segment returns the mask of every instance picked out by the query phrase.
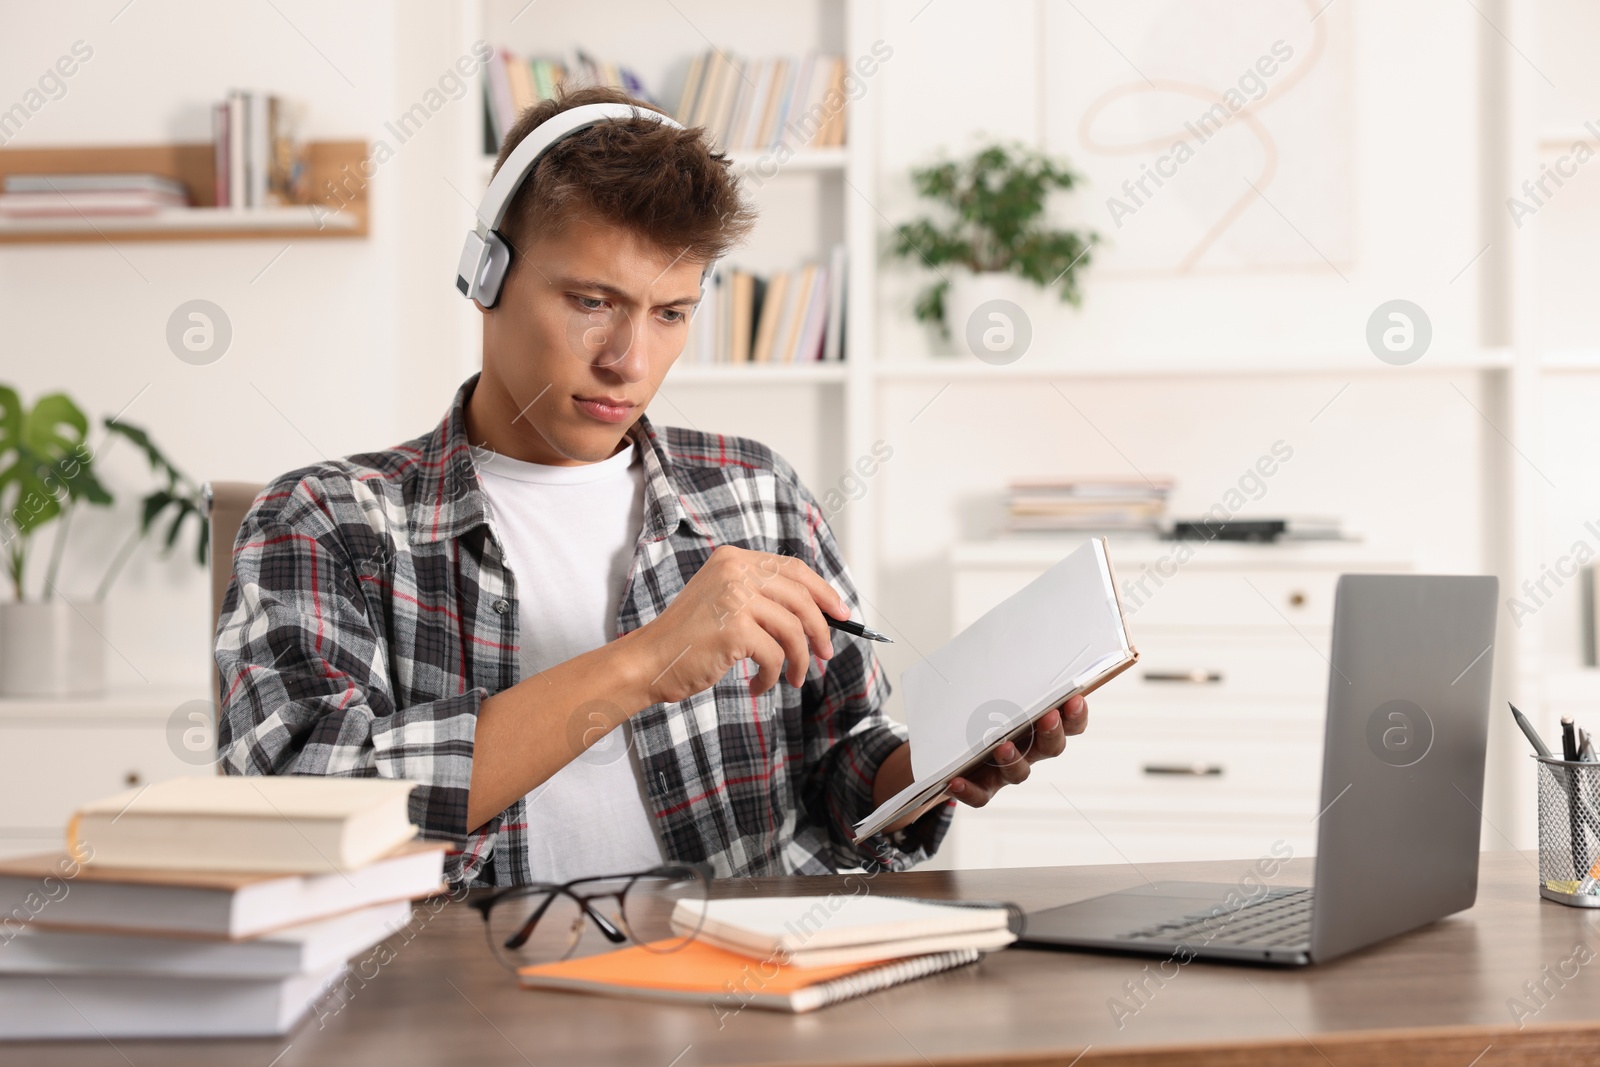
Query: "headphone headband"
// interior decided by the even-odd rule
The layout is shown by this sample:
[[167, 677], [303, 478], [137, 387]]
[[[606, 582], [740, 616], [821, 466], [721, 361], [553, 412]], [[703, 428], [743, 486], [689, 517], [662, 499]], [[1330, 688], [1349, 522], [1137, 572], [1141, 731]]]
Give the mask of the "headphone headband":
[[[458, 266], [456, 286], [461, 293], [486, 308], [495, 306], [512, 259], [512, 246], [499, 231], [515, 195], [544, 154], [560, 140], [604, 122], [644, 118], [679, 130], [685, 127], [662, 112], [630, 104], [598, 103], [578, 106], [556, 114], [530, 131], [508, 156], [495, 175], [477, 211], [475, 228], [467, 235]], [[706, 282], [716, 266], [715, 259], [707, 264], [701, 275], [700, 293], [703, 301]]]

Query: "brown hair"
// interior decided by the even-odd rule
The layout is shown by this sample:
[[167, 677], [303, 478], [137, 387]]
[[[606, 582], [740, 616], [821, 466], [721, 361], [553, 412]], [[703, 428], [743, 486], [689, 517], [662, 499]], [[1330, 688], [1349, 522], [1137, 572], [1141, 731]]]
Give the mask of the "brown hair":
[[[676, 129], [645, 118], [601, 123], [560, 140], [546, 152], [514, 196], [500, 230], [517, 249], [534, 233], [560, 233], [570, 218], [583, 217], [627, 227], [673, 255], [703, 262], [720, 257], [749, 234], [757, 213], [744, 202], [726, 156], [710, 149], [702, 128]], [[586, 104], [623, 103], [666, 114], [663, 110], [611, 87], [587, 87], [558, 93], [523, 111], [504, 138], [495, 163], [496, 174], [513, 150], [533, 129], [562, 111]]]

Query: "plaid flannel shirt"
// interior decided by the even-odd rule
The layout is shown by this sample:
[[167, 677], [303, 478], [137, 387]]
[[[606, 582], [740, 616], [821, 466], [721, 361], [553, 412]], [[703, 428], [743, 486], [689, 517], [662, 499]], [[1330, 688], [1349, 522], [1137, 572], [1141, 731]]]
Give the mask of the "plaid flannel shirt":
[[[540, 592], [516, 587], [477, 476], [463, 415], [475, 378], [465, 383], [435, 431], [396, 448], [316, 465], [281, 476], [257, 497], [234, 542], [234, 569], [215, 636], [222, 697], [218, 743], [226, 773], [393, 777], [422, 783], [411, 795], [411, 817], [428, 836], [455, 841], [446, 870], [452, 882], [503, 886], [531, 881], [526, 834], [538, 807], [523, 797], [472, 834], [466, 824], [477, 712], [484, 698], [518, 683], [518, 598]], [[903, 830], [851, 844], [851, 825], [872, 811], [872, 780], [883, 759], [905, 740], [905, 730], [881, 711], [889, 686], [867, 642], [835, 633], [833, 660], [813, 663], [801, 689], [783, 682], [757, 698], [750, 693], [753, 664], [746, 659], [710, 690], [678, 703], [653, 705], [633, 717], [630, 749], [669, 860], [708, 862], [717, 876], [829, 873], [845, 868], [903, 869], [930, 856], [949, 827], [955, 800], [939, 806]], [[639, 445], [646, 479], [643, 526], [618, 616], [619, 635], [656, 618], [719, 544], [797, 556], [832, 584], [858, 615], [855, 588], [818, 505], [785, 461], [755, 441], [652, 425], [643, 416], [628, 432]]]

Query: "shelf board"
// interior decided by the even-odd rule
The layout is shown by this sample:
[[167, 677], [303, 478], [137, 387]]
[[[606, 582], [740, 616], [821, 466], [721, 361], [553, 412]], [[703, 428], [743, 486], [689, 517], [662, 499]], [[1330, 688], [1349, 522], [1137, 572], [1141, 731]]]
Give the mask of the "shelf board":
[[[773, 150], [739, 149], [726, 153], [736, 171], [745, 172], [757, 166], [764, 160], [771, 160], [780, 173], [813, 173], [844, 172], [849, 154], [843, 146], [819, 149], [806, 149], [795, 151], [787, 161], [777, 164], [778, 157]], [[485, 154], [480, 160], [481, 178], [485, 188], [492, 179], [496, 157]]]
[[[1187, 542], [1151, 537], [1107, 537], [1110, 551], [1125, 574], [1129, 565], [1158, 561], [1173, 554], [1184, 543], [1194, 552], [1189, 566], [1212, 568], [1347, 568], [1353, 566], [1382, 571], [1408, 570], [1410, 564], [1397, 551], [1358, 540], [1322, 541], [1293, 541], [1269, 544], [1221, 541]], [[1062, 535], [1017, 536], [956, 544], [948, 557], [953, 567], [976, 568], [1048, 567], [1095, 535], [1087, 533], [1078, 536]]]
[[203, 207], [169, 209], [146, 215], [0, 219], [0, 243], [94, 241], [103, 237], [124, 240], [216, 239], [244, 239], [264, 237], [323, 237], [356, 235], [364, 223], [353, 215], [323, 213], [319, 223], [318, 214], [310, 205], [251, 209]]
[[1510, 349], [1484, 349], [1426, 356], [1416, 364], [1405, 368], [1386, 365], [1367, 352], [1341, 355], [1281, 356], [1244, 355], [1227, 357], [1146, 356], [1103, 359], [1090, 355], [1073, 362], [1046, 359], [1024, 360], [1012, 365], [991, 365], [970, 356], [931, 357], [919, 360], [886, 361], [873, 365], [872, 372], [879, 380], [917, 382], [933, 381], [1075, 379], [1088, 378], [1138, 378], [1158, 376], [1183, 376], [1388, 373], [1503, 369], [1513, 365]]
[[1600, 348], [1575, 348], [1569, 349], [1550, 350], [1539, 354], [1539, 364], [1542, 370], [1600, 370]]
[[1582, 126], [1575, 126], [1570, 128], [1550, 129], [1537, 133], [1537, 140], [1540, 148], [1546, 150], [1563, 149], [1570, 148], [1575, 142], [1582, 142], [1593, 146], [1600, 138], [1593, 132]]
[[829, 384], [843, 383], [846, 376], [846, 365], [840, 361], [796, 364], [709, 364], [679, 363], [668, 372], [666, 384], [766, 385], [784, 383]]
[[782, 172], [807, 172], [844, 171], [849, 155], [843, 146], [817, 149], [803, 149], [794, 151], [787, 161], [780, 163], [776, 150], [739, 149], [728, 152], [728, 157], [737, 169], [748, 169], [768, 160]]
[[319, 210], [309, 205], [243, 209], [220, 209], [215, 206], [214, 148], [210, 142], [121, 146], [0, 149], [0, 178], [12, 174], [74, 174], [151, 173], [178, 180], [188, 189], [194, 207], [166, 210], [149, 215], [0, 220], [0, 243], [43, 243], [112, 240], [221, 240], [263, 238], [334, 238], [365, 237], [368, 233], [367, 183], [361, 176], [369, 145], [364, 141], [323, 141], [306, 143], [308, 187], [322, 206]]

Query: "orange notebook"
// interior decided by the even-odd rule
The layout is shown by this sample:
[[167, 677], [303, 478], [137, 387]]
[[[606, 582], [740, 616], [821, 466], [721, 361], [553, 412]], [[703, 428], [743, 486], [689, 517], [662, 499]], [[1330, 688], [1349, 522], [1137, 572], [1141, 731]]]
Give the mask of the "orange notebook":
[[519, 969], [518, 977], [523, 988], [605, 994], [652, 999], [745, 1006], [800, 1013], [977, 961], [982, 954], [976, 949], [955, 950], [889, 961], [876, 961], [799, 969], [782, 965], [774, 958], [760, 959], [731, 952], [697, 940], [676, 951], [660, 953], [636, 946], [601, 954]]

